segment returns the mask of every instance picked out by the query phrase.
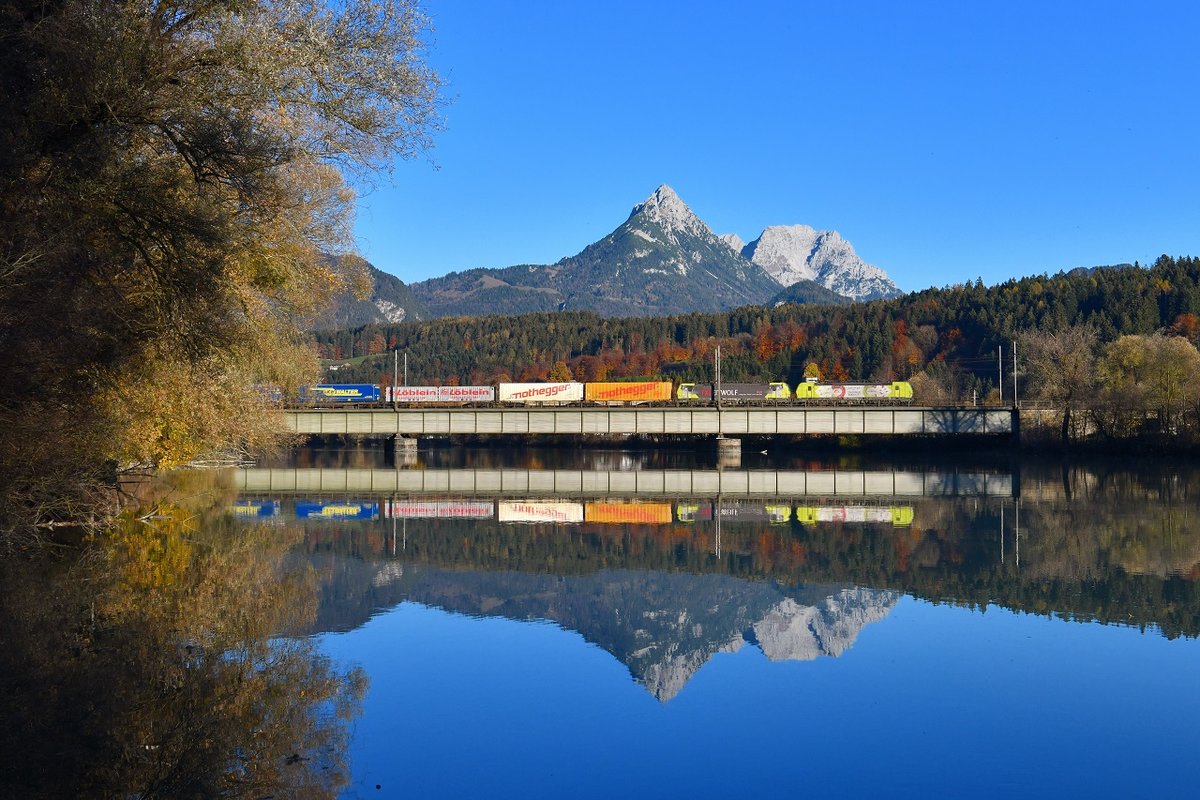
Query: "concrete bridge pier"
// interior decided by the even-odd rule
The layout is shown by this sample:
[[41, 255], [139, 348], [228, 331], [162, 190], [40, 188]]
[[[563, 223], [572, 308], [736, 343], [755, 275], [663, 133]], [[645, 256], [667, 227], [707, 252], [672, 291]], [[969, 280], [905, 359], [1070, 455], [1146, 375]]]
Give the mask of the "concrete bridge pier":
[[417, 439], [399, 435], [393, 436], [394, 463], [396, 468], [412, 466], [416, 464], [417, 458]]
[[736, 468], [741, 466], [742, 443], [740, 439], [719, 436], [715, 439], [717, 447], [718, 465], [721, 467], [729, 467]]

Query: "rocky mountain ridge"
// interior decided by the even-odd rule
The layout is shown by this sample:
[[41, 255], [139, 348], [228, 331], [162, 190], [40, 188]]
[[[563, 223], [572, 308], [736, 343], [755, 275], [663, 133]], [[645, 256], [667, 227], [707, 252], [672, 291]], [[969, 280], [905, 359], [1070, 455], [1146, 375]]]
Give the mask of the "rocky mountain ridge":
[[840, 656], [851, 648], [863, 628], [886, 618], [901, 596], [894, 591], [845, 586], [817, 586], [784, 588], [769, 582], [747, 581], [728, 576], [613, 569], [573, 576], [443, 569], [423, 564], [373, 563], [313, 555], [318, 574], [326, 576], [314, 631], [350, 630], [381, 609], [412, 602], [478, 617], [502, 617], [514, 620], [548, 620], [580, 634], [625, 664], [633, 678], [662, 703], [673, 699], [705, 664], [719, 653], [734, 653], [751, 644], [772, 661], [803, 660]]
[[[414, 295], [412, 289], [397, 277], [382, 271], [368, 263], [362, 262], [356, 266], [365, 266], [372, 288], [368, 298], [360, 298], [347, 291], [335, 296], [330, 306], [309, 325], [312, 330], [334, 330], [359, 327], [374, 323], [390, 324], [427, 319], [428, 313]], [[333, 268], [338, 269], [345, 259], [357, 259], [357, 256], [345, 256], [340, 259], [332, 259]]]
[[606, 236], [576, 254], [551, 265], [524, 265], [499, 269], [476, 269], [412, 284], [415, 295], [434, 316], [476, 315], [561, 310], [591, 310], [605, 316], [655, 316], [719, 310], [768, 302], [780, 287], [763, 271], [734, 252], [709, 229], [668, 186], [663, 185], [632, 210], [627, 220]]
[[717, 236], [668, 185], [663, 185], [632, 210], [626, 221], [611, 233], [576, 254], [551, 265], [522, 265], [498, 269], [472, 269], [412, 284], [414, 295], [432, 317], [563, 310], [591, 310], [605, 316], [658, 316], [774, 303], [782, 288], [805, 280], [855, 301], [900, 294], [882, 270], [860, 261], [851, 245], [833, 231], [817, 231], [804, 225], [767, 228], [758, 239], [746, 246], [736, 234]]
[[[852, 245], [836, 231], [819, 231], [806, 225], [767, 227], [758, 238], [741, 249], [741, 255], [759, 266], [784, 287], [788, 287], [802, 280], [810, 280], [836, 293], [852, 300], [863, 301], [900, 295], [899, 290], [882, 269], [866, 263], [859, 258]], [[735, 235], [731, 241], [740, 241]]]
[[608, 317], [657, 316], [729, 310], [740, 306], [791, 303], [839, 304], [899, 295], [899, 291], [883, 270], [861, 261], [851, 244], [834, 231], [819, 231], [804, 225], [768, 227], [748, 245], [736, 234], [717, 235], [665, 184], [633, 208], [625, 222], [603, 238], [555, 264], [472, 269], [407, 285], [393, 276], [368, 265], [375, 290], [367, 301], [343, 294], [317, 322], [316, 329], [353, 328], [372, 323], [388, 323], [454, 316], [476, 316], [587, 309]]

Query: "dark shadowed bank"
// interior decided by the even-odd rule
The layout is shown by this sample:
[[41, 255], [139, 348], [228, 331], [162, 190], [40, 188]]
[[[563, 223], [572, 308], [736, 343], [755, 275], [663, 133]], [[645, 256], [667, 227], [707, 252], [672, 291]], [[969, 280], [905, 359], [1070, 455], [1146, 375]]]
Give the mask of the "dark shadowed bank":
[[98, 797], [185, 798], [294, 796], [335, 798], [348, 780], [345, 752], [348, 730], [366, 687], [362, 673], [337, 669], [309, 640], [282, 638], [310, 627], [315, 619], [318, 577], [312, 569], [285, 563], [288, 552], [300, 541], [293, 531], [245, 527], [225, 512], [231, 495], [214, 473], [188, 472], [154, 487], [132, 487], [137, 501], [104, 536], [55, 540], [27, 555], [0, 558], [0, 710], [0, 782], [8, 796], [27, 798]]

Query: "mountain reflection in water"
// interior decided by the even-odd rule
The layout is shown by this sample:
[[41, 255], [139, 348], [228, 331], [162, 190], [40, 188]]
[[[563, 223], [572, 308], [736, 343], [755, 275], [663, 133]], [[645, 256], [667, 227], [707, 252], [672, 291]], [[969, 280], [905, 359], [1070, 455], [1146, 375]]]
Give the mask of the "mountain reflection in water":
[[359, 621], [368, 608], [384, 609], [409, 601], [473, 616], [498, 616], [516, 620], [548, 620], [577, 632], [624, 663], [634, 678], [659, 700], [669, 701], [715, 653], [734, 652], [749, 644], [759, 647], [770, 660], [805, 660], [840, 655], [852, 645], [862, 627], [885, 617], [900, 596], [896, 592], [837, 587], [785, 588], [771, 581], [749, 581], [722, 575], [619, 569], [563, 577], [525, 572], [483, 572], [440, 569], [424, 564], [370, 563], [317, 553], [311, 563], [330, 580], [323, 591], [321, 609], [329, 615], [317, 621], [333, 629], [352, 622], [341, 615], [354, 608]]
[[1170, 637], [1200, 634], [1200, 536], [1192, 531], [1189, 509], [1197, 484], [1177, 474], [1154, 477], [1081, 471], [1070, 474], [1029, 472], [1021, 478], [1021, 498], [636, 498], [616, 499], [357, 496], [337, 498], [258, 498], [241, 502], [270, 504], [282, 525], [302, 525], [306, 557], [322, 578], [316, 630], [348, 630], [405, 601], [470, 615], [553, 621], [613, 654], [658, 700], [670, 700], [711, 656], [755, 644], [771, 661], [837, 656], [851, 647], [863, 626], [884, 619], [902, 595], [978, 608], [996, 604], [1018, 611], [1153, 628]]
[[[11, 796], [335, 796], [411, 780], [416, 794], [577, 794], [570, 767], [542, 772], [523, 755], [577, 746], [560, 735], [505, 738], [513, 718], [592, 736], [590, 747], [631, 739], [655, 754], [712, 723], [745, 726], [725, 743], [734, 762], [765, 754], [775, 770], [713, 772], [695, 758], [692, 771], [728, 790], [748, 780], [767, 794], [795, 784], [833, 792], [853, 788], [920, 797], [930, 783], [891, 781], [934, 745], [954, 764], [987, 757], [964, 749], [979, 716], [1031, 745], [1021, 758], [986, 763], [1016, 783], [996, 784], [994, 795], [1035, 785], [1007, 767], [1058, 753], [1049, 773], [1072, 787], [1165, 788], [1179, 759], [1153, 730], [1180, 731], [1197, 713], [1194, 672], [1179, 670], [1200, 634], [1200, 473], [1190, 470], [1023, 469], [1016, 473], [931, 468], [836, 464], [850, 484], [826, 481], [833, 466], [797, 465], [838, 495], [594, 495], [234, 491], [231, 477], [192, 473], [113, 535], [25, 562], [9, 558], [0, 575], [0, 681], [6, 718], [0, 732], [7, 753], [0, 784]], [[919, 720], [931, 739], [899, 737], [876, 771], [856, 761], [821, 777], [790, 764], [790, 725], [809, 714], [837, 737], [874, 724], [879, 707], [892, 709], [885, 731]], [[570, 635], [545, 639], [505, 673], [486, 660], [504, 657], [514, 626], [504, 620], [545, 621], [578, 634], [610, 669], [579, 675]], [[1073, 742], [1097, 736], [1155, 754], [1155, 776], [1069, 769]], [[635, 747], [593, 786], [596, 797], [629, 792], [650, 764]], [[1129, 636], [1091, 648], [1058, 618], [1122, 627]], [[692, 466], [611, 453], [604, 465], [661, 471]], [[488, 468], [505, 459], [441, 454], [431, 469]], [[527, 687], [506, 704], [511, 683], [533, 673], [564, 676], [554, 687]], [[354, 641], [388, 644], [367, 680]], [[1126, 704], [1103, 706], [1086, 735], [1068, 726], [1103, 697]], [[824, 764], [853, 758], [818, 737], [807, 744]], [[378, 474], [379, 465], [360, 453], [341, 483]], [[893, 495], [872, 494], [863, 474], [891, 471]], [[471, 649], [470, 636], [505, 623], [495, 648]], [[580, 718], [547, 704], [581, 702], [581, 696], [603, 698]], [[397, 772], [397, 719], [410, 739], [406, 773]], [[962, 610], [998, 607], [1021, 613], [1007, 621]], [[964, 633], [981, 650], [979, 663], [957, 646]], [[1058, 664], [1045, 658], [1059, 641], [1072, 643]], [[611, 679], [623, 669], [645, 690], [632, 688]], [[465, 727], [491, 730], [491, 739], [463, 737]], [[1010, 677], [1021, 669], [1037, 669], [1037, 682]], [[573, 466], [566, 456], [545, 459], [561, 470]], [[980, 699], [992, 685], [1004, 687], [988, 704]], [[958, 616], [913, 614], [916, 606]], [[512, 763], [507, 779], [496, 751]], [[451, 648], [437, 636], [453, 628]]]

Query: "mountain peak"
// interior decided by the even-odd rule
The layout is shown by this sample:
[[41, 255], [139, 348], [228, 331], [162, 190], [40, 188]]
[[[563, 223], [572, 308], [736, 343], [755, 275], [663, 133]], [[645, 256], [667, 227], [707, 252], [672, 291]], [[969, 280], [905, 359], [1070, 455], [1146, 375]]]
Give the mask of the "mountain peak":
[[652, 195], [639, 205], [635, 206], [631, 214], [631, 218], [641, 215], [669, 230], [680, 230], [695, 233], [702, 231], [711, 235], [711, 232], [669, 185], [661, 184]]
[[[804, 225], [768, 227], [758, 239], [748, 245], [735, 235], [716, 236], [668, 184], [661, 184], [648, 198], [634, 207], [627, 220], [603, 238], [552, 265], [519, 265], [506, 268], [470, 270], [415, 284], [416, 298], [435, 316], [471, 314], [520, 313], [542, 310], [591, 310], [606, 316], [657, 316], [721, 310], [773, 302], [836, 302], [825, 293], [853, 299], [893, 296], [897, 290], [882, 271], [859, 260], [850, 244], [834, 231], [818, 231]], [[804, 284], [782, 296], [780, 288]]]
[[742, 255], [759, 266], [783, 286], [790, 286], [802, 280], [811, 280], [844, 296], [860, 301], [901, 294], [884, 271], [861, 260], [850, 243], [835, 230], [820, 231], [806, 225], [770, 226], [755, 240], [743, 248]]
[[645, 202], [646, 204], [653, 203], [660, 205], [668, 205], [677, 204], [686, 206], [675, 191], [668, 185], [664, 183], [660, 185], [650, 197]]

